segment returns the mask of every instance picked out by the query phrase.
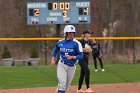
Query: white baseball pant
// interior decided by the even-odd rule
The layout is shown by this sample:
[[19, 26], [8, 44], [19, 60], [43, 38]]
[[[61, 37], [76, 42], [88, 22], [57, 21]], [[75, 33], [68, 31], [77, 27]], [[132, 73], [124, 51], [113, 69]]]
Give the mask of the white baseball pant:
[[65, 93], [70, 86], [72, 80], [74, 76], [76, 68], [76, 65], [72, 66], [69, 66], [63, 63], [59, 60], [57, 67], [57, 71], [58, 85], [58, 90], [65, 91]]

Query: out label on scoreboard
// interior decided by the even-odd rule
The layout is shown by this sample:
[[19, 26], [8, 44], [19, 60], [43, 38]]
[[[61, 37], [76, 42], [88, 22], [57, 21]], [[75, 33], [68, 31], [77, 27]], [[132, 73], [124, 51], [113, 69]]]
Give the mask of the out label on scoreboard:
[[33, 1], [27, 2], [27, 24], [30, 25], [39, 24], [37, 25], [42, 24], [89, 24], [90, 22], [90, 0], [63, 0], [59, 1], [61, 0], [45, 1], [41, 2], [40, 0], [40, 2], [36, 0], [37, 1]]

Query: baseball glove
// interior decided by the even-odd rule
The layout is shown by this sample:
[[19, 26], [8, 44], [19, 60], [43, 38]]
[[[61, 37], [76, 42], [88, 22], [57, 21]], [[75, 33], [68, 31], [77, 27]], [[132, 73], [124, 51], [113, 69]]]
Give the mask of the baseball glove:
[[91, 46], [90, 46], [87, 44], [85, 44], [84, 52], [88, 53], [92, 52]]

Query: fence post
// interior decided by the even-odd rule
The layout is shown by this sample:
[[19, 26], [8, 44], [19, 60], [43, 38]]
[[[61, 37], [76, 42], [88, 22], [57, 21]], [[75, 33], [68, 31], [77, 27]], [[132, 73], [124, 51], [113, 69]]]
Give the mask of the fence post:
[[136, 60], [135, 49], [135, 40], [133, 38], [133, 46], [132, 44], [133, 50], [132, 49], [133, 52], [133, 63], [136, 64]]

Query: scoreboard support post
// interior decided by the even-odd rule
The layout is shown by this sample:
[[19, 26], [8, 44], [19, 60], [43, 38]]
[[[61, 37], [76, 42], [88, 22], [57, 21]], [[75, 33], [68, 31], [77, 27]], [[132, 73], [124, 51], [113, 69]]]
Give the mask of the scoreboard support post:
[[[56, 37], [60, 37], [60, 27], [61, 25], [60, 24], [56, 24]], [[58, 52], [57, 57], [57, 61], [55, 62], [58, 62], [60, 56]]]
[[56, 24], [56, 37], [60, 37], [60, 24]]

